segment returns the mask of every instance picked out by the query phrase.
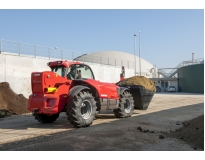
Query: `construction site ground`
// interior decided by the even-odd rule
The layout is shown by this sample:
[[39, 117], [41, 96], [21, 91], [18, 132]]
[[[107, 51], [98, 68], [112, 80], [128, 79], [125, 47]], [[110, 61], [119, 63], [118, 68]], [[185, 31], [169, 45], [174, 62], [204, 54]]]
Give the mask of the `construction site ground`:
[[[31, 114], [17, 115], [13, 115], [9, 117], [0, 118], [0, 150], [5, 151], [11, 150], [16, 151], [97, 151], [175, 151], [203, 151], [204, 149], [198, 144], [196, 144], [186, 141], [186, 137], [180, 136], [179, 132], [183, 132], [183, 124], [197, 117], [205, 119], [202, 115], [204, 114], [204, 94], [173, 93], [155, 93], [147, 111], [139, 110], [135, 110], [133, 116], [129, 118], [122, 118], [120, 119], [115, 117], [112, 111], [103, 112], [98, 115], [90, 127], [76, 129], [67, 121], [65, 113], [61, 113], [57, 121], [51, 124], [42, 124], [37, 122]], [[204, 132], [204, 121], [200, 120], [200, 125], [195, 127], [190, 132], [192, 135], [199, 131]], [[187, 125], [191, 124], [191, 122], [185, 124]], [[203, 135], [203, 142], [204, 144], [204, 133]], [[194, 124], [199, 125], [197, 122]]]

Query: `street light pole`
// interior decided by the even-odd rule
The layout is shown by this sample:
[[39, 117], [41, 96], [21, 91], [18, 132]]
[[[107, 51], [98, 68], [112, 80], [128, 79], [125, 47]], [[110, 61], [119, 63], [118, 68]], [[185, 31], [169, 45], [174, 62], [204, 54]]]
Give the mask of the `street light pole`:
[[56, 57], [56, 53], [57, 47], [53, 48], [55, 49], [55, 59]]
[[134, 74], [136, 77], [136, 55], [135, 52], [136, 42], [135, 38], [136, 39], [135, 37], [138, 35], [134, 34]]
[[141, 65], [140, 52], [140, 30], [139, 33], [139, 63], [140, 75], [141, 77]]

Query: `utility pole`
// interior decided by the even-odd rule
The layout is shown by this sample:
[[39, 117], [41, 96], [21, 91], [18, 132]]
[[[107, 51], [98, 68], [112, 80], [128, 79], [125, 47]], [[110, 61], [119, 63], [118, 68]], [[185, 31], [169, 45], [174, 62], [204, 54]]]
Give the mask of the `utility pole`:
[[138, 35], [134, 34], [134, 75], [136, 76], [136, 55], [135, 51], [136, 45], [136, 38], [135, 37]]
[[140, 30], [139, 33], [139, 65], [140, 75], [141, 77], [141, 65], [140, 52]]

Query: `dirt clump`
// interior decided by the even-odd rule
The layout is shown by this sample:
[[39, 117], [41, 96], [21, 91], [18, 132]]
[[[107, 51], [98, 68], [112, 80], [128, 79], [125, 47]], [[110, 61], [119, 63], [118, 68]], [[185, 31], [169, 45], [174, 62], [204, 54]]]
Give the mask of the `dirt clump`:
[[195, 118], [189, 121], [187, 121], [183, 123], [183, 127], [168, 135], [170, 137], [176, 138], [186, 142], [186, 143], [190, 145], [195, 149], [199, 148], [200, 149], [204, 149], [204, 115], [202, 115], [200, 116]]
[[10, 87], [9, 83], [7, 82], [1, 82], [0, 85], [0, 118], [2, 118], [8, 116], [15, 115], [19, 115], [25, 113], [29, 113], [28, 109], [27, 111], [28, 99], [26, 98], [21, 94], [16, 94]]
[[145, 89], [149, 90], [156, 91], [156, 89], [155, 85], [153, 81], [143, 76], [132, 76], [134, 77], [126, 78], [122, 81], [115, 83], [120, 86], [123, 85], [140, 85], [144, 87]]

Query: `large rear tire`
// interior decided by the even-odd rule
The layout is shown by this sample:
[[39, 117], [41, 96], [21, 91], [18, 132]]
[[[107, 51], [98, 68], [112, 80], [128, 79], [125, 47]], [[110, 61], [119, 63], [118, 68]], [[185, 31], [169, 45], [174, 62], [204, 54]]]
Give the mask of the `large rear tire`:
[[35, 119], [37, 119], [39, 122], [44, 123], [53, 123], [55, 120], [56, 122], [56, 120], [59, 116], [59, 114], [50, 115], [42, 114], [36, 114], [34, 115]]
[[132, 95], [128, 92], [127, 91], [123, 92], [120, 96], [119, 105], [118, 109], [114, 109], [113, 111], [116, 117], [119, 118], [131, 117], [133, 113], [134, 109], [134, 101]]
[[87, 127], [91, 125], [95, 117], [96, 113], [96, 101], [95, 101], [93, 96], [88, 92], [83, 92], [82, 90], [79, 94], [75, 95], [73, 99], [69, 105], [71, 105], [72, 106], [68, 106], [67, 112], [68, 119], [73, 126], [77, 128], [82, 127]]

